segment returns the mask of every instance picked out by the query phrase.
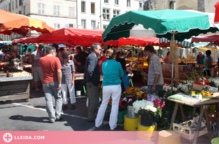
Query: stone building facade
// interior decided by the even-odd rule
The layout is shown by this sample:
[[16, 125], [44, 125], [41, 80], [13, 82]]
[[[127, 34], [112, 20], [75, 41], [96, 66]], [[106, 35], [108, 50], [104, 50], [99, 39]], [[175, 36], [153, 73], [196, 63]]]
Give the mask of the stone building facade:
[[[0, 9], [14, 13], [19, 14], [25, 15], [33, 18], [41, 20], [45, 22], [50, 26], [56, 29], [69, 27], [73, 28], [94, 29], [105, 29], [109, 23], [112, 18], [119, 15], [127, 12], [131, 10], [140, 10], [139, 8], [144, 4], [139, 2], [142, 0], [0, 0]], [[11, 40], [21, 38], [22, 36], [17, 34], [13, 34], [10, 36], [0, 34], [0, 38], [4, 40]], [[36, 36], [40, 34], [32, 31], [26, 37], [32, 36]]]
[[214, 13], [215, 11], [214, 5], [219, 1], [217, 0], [145, 0], [144, 3], [144, 10], [154, 10], [169, 9], [186, 10], [196, 10], [204, 12], [209, 12]]

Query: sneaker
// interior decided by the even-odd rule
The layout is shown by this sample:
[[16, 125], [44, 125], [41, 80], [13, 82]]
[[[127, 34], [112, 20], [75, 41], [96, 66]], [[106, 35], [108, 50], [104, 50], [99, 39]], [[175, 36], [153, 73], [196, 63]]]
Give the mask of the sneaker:
[[62, 109], [65, 110], [68, 108], [66, 105], [63, 105]]
[[103, 123], [98, 127], [95, 126], [95, 128], [100, 128], [106, 125], [107, 124]]
[[77, 109], [76, 108], [76, 106], [72, 105], [71, 110]]
[[51, 119], [50, 122], [51, 123], [55, 123], [55, 120]]
[[55, 122], [56, 121], [62, 121], [63, 119], [63, 117], [59, 117], [61, 118], [56, 118]]

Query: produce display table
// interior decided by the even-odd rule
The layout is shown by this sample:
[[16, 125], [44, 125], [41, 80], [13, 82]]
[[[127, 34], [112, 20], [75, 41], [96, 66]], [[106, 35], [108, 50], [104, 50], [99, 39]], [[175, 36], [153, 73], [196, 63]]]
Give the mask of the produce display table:
[[[173, 102], [175, 103], [175, 107], [173, 113], [171, 122], [170, 126], [170, 130], [172, 130], [174, 121], [175, 121], [176, 116], [178, 109], [179, 106], [182, 116], [183, 122], [185, 122], [185, 118], [183, 110], [182, 105], [185, 105], [193, 107], [193, 116], [195, 115], [196, 107], [201, 108], [199, 116], [199, 120], [196, 131], [195, 132], [195, 136], [193, 140], [193, 144], [195, 144], [197, 143], [197, 139], [199, 135], [199, 131], [201, 126], [202, 116], [203, 118], [203, 113], [205, 113], [205, 117], [207, 126], [208, 134], [210, 140], [213, 138], [211, 137], [216, 137], [218, 135], [219, 125], [219, 117], [217, 119], [216, 134], [212, 135], [212, 131], [208, 115], [209, 115], [208, 109], [208, 105], [215, 104], [219, 107], [219, 92], [217, 92], [214, 94], [214, 98], [216, 99], [204, 99], [200, 102], [195, 104], [189, 104], [181, 101], [169, 99], [168, 100]], [[218, 111], [218, 116], [219, 116], [219, 112]]]
[[32, 65], [27, 63], [22, 63], [23, 68], [32, 68]]
[[30, 79], [31, 81], [33, 77], [31, 76], [24, 76], [22, 77], [1, 77], [0, 80], [0, 101], [17, 100], [25, 99], [27, 100], [29, 99], [30, 91]]
[[[76, 71], [75, 76], [75, 81], [84, 80], [84, 73], [77, 73]], [[100, 81], [104, 80], [103, 79], [103, 75], [100, 76]]]
[[0, 65], [8, 65], [9, 63], [10, 62], [6, 62], [0, 61]]
[[[130, 69], [131, 67], [132, 71], [137, 71], [137, 68], [136, 67], [126, 66], [126, 69]], [[148, 66], [144, 66], [142, 67], [143, 71], [147, 73], [148, 71]]]

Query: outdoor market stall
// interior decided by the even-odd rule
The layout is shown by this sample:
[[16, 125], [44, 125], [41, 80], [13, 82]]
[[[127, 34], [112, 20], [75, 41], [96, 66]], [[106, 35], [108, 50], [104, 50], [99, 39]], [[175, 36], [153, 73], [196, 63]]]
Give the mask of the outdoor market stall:
[[[203, 33], [212, 32], [214, 33], [219, 30], [217, 26], [211, 22], [210, 16], [206, 14], [186, 11], [174, 10], [156, 10], [154, 11], [130, 11], [126, 13], [119, 16], [113, 18], [103, 34], [103, 40], [105, 41], [112, 40], [116, 40], [122, 37], [134, 36], [133, 33], [130, 33], [134, 25], [142, 24], [145, 29], [152, 28], [155, 32], [157, 37], [161, 38], [164, 37], [171, 40], [170, 45], [170, 53], [171, 51], [170, 58], [172, 63], [171, 78], [172, 84], [174, 79], [179, 81], [179, 72], [178, 61], [176, 61], [177, 57], [177, 51], [178, 49], [175, 40], [183, 41], [184, 40]], [[179, 89], [173, 89], [173, 84], [166, 92], [171, 92]], [[197, 137], [196, 135], [193, 144], [197, 143]], [[175, 76], [173, 75], [174, 69], [173, 69], [175, 64]], [[200, 116], [202, 120], [203, 111], [202, 110]], [[208, 95], [211, 93], [204, 93], [203, 91], [204, 95]], [[200, 125], [200, 120], [197, 124]], [[150, 109], [153, 111], [153, 108]], [[194, 76], [193, 74], [190, 76]]]
[[[30, 67], [30, 65], [24, 64], [22, 62], [22, 58], [14, 58], [9, 62], [5, 60], [4, 62], [1, 62], [0, 69], [0, 90], [1, 92], [0, 97], [0, 101], [27, 99], [26, 100], [29, 98], [30, 88], [30, 81], [33, 78], [31, 74], [25, 71], [23, 71], [23, 67]], [[10, 35], [15, 32], [16, 33], [21, 35], [26, 36], [29, 31], [30, 33], [30, 30], [34, 30], [38, 32], [45, 33], [49, 33], [53, 31], [54, 29], [48, 26], [45, 22], [32, 18], [22, 15], [15, 14], [1, 10], [0, 11], [0, 16], [1, 14], [0, 21], [0, 34]], [[23, 38], [20, 40], [24, 40], [27, 38]]]
[[[215, 112], [215, 111], [214, 107], [209, 107], [209, 105], [215, 104], [218, 110], [219, 98], [218, 83], [215, 83], [214, 80], [206, 79], [201, 79], [197, 76], [190, 78], [193, 80], [189, 80], [186, 85], [181, 83], [179, 84], [174, 86], [172, 90], [170, 86], [168, 85], [164, 85], [161, 90], [163, 95], [167, 98], [167, 100], [171, 102], [175, 105], [169, 130], [173, 130], [178, 132], [182, 135], [181, 136], [190, 141], [193, 141], [193, 143], [196, 143], [198, 137], [203, 135], [208, 134], [210, 141], [213, 137], [217, 137], [219, 125], [219, 118], [218, 116], [219, 112]], [[188, 107], [193, 107], [193, 111], [191, 116], [192, 120], [186, 121], [184, 112], [185, 114], [186, 112], [188, 116], [188, 112], [183, 110], [183, 105], [190, 106]], [[182, 117], [182, 122], [178, 124], [179, 123], [175, 123], [174, 124], [177, 113], [178, 107], [180, 108], [180, 112]], [[199, 117], [195, 117], [196, 109], [200, 107], [200, 112], [198, 113]], [[205, 116], [205, 120], [201, 119], [203, 116], [203, 112]], [[167, 103], [166, 106], [170, 106], [170, 103]], [[214, 130], [213, 131], [212, 127], [215, 126]], [[209, 114], [209, 110], [210, 108], [210, 112]]]

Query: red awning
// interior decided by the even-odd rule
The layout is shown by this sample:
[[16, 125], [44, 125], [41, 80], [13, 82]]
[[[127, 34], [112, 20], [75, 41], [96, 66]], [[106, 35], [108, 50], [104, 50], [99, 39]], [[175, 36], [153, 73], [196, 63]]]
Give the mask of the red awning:
[[219, 43], [219, 35], [211, 35], [209, 36], [204, 36], [192, 37], [192, 38], [191, 42], [193, 43], [196, 42], [194, 43], [204, 42]]
[[38, 37], [28, 37], [28, 38], [21, 40], [20, 43], [27, 44], [31, 44], [29, 43], [33, 44], [36, 43], [40, 43], [40, 42]]
[[215, 24], [217, 22], [219, 22], [219, 2], [218, 2], [214, 5], [215, 7], [215, 16], [214, 20]]
[[59, 29], [54, 31], [51, 33], [44, 34], [39, 36], [39, 39], [40, 43], [53, 43], [68, 44], [75, 45], [88, 46], [92, 46], [92, 44], [97, 43], [103, 44], [102, 36], [103, 30], [92, 30], [82, 29], [66, 28], [62, 28], [64, 29]]
[[157, 38], [151, 38], [145, 37], [137, 38], [133, 36], [128, 37], [130, 38], [120, 38], [119, 40], [113, 41], [107, 41], [105, 44], [105, 45], [109, 45], [118, 47], [128, 45], [144, 46], [148, 45], [149, 44], [154, 45], [158, 45], [159, 43], [159, 39]]
[[4, 40], [0, 38], [0, 41], [2, 41]]

